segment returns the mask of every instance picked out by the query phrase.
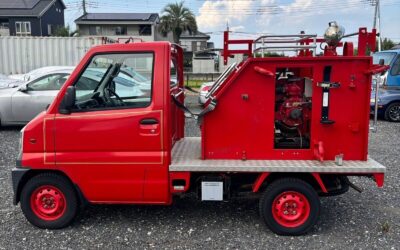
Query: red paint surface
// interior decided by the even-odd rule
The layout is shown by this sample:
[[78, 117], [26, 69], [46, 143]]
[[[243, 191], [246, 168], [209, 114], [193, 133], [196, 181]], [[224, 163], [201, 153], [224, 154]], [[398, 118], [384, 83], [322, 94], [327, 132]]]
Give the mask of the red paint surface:
[[63, 216], [66, 210], [67, 205], [65, 197], [63, 193], [57, 188], [53, 186], [49, 185], [44, 185], [46, 186], [41, 186], [34, 190], [31, 196], [30, 202], [31, 208], [34, 214], [41, 219], [47, 221], [53, 221], [58, 219]]
[[[240, 70], [233, 74], [223, 85], [215, 95], [218, 102], [216, 109], [205, 116], [202, 128], [203, 154], [204, 159], [241, 159], [245, 154], [247, 159], [286, 159], [290, 160], [301, 159], [307, 160], [316, 159], [313, 148], [323, 142], [323, 160], [334, 160], [335, 155], [344, 154], [344, 160], [367, 160], [370, 101], [371, 75], [364, 73], [373, 66], [371, 57], [336, 57], [260, 58], [250, 58], [245, 61]], [[312, 69], [312, 80], [311, 143], [310, 149], [274, 149], [273, 141], [274, 135], [275, 79], [264, 75], [255, 73], [255, 67], [260, 67], [271, 72], [275, 72], [277, 68], [283, 68], [287, 67]], [[342, 86], [330, 90], [330, 118], [336, 122], [331, 125], [320, 124], [322, 101], [322, 89], [316, 84], [323, 81], [323, 70], [324, 66], [332, 66], [331, 82], [340, 82]], [[245, 101], [240, 97], [245, 93], [249, 98]], [[348, 128], [357, 124], [357, 130]]]

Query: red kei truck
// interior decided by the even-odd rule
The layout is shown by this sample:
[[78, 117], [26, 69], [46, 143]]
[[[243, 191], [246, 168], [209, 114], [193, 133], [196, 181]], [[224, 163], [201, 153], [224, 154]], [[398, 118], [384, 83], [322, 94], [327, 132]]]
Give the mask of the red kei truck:
[[[372, 58], [364, 53], [375, 48], [375, 30], [369, 32], [364, 28], [359, 29], [358, 55], [354, 57], [352, 42], [339, 42], [340, 29], [332, 23], [324, 38], [305, 34], [277, 36], [263, 36], [255, 40], [229, 40], [229, 33], [225, 32], [224, 59], [235, 53], [243, 53], [248, 56], [242, 63], [230, 65], [210, 89], [204, 110], [199, 114], [190, 114], [197, 120], [201, 130], [201, 137], [184, 137], [185, 113], [191, 113], [184, 105], [183, 51], [180, 46], [164, 42], [133, 43], [103, 45], [91, 49], [76, 68], [51, 105], [22, 129], [17, 167], [12, 170], [14, 204], [20, 203], [23, 212], [29, 222], [40, 228], [58, 229], [70, 224], [84, 204], [145, 204], [170, 205], [175, 195], [190, 192], [197, 193], [199, 199], [206, 201], [219, 201], [252, 194], [259, 194], [259, 210], [261, 218], [274, 233], [286, 235], [298, 235], [306, 233], [317, 221], [320, 211], [320, 197], [343, 194], [351, 187], [358, 188], [348, 180], [348, 176], [363, 176], [372, 178], [379, 188], [383, 186], [385, 167], [368, 157], [369, 113], [372, 75], [386, 71], [386, 66], [372, 64]], [[294, 56], [264, 57], [265, 53], [274, 50], [293, 51]], [[317, 43], [327, 43], [322, 55], [316, 56]], [[249, 49], [229, 49], [229, 44], [245, 44]], [[343, 49], [342, 55], [336, 51], [339, 46]]]

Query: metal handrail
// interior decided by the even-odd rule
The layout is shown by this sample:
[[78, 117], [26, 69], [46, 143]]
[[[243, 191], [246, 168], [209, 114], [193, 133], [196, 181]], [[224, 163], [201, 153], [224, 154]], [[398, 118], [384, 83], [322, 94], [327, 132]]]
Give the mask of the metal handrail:
[[234, 62], [228, 67], [227, 68], [218, 78], [206, 95], [206, 99], [208, 99], [220, 86], [231, 72], [236, 68], [237, 62]]
[[370, 130], [375, 133], [377, 132], [377, 128], [378, 110], [378, 104], [379, 94], [379, 90], [381, 78], [380, 76], [378, 77], [377, 78], [375, 84], [375, 94], [374, 101], [375, 99], [374, 108], [374, 113], [373, 126], [370, 127]]
[[[265, 35], [261, 36], [254, 40], [253, 47], [253, 53], [255, 56], [255, 53], [261, 51], [263, 58], [265, 51], [274, 51], [278, 50], [283, 51], [295, 51], [306, 50], [311, 49], [316, 55], [317, 43], [317, 34], [297, 34], [293, 35]], [[304, 43], [304, 39], [312, 39], [311, 45], [299, 45], [299, 43]], [[294, 43], [297, 45], [268, 46], [267, 44], [288, 44], [290, 43]], [[261, 44], [261, 47], [257, 48], [257, 44]], [[294, 39], [287, 39], [292, 38]]]

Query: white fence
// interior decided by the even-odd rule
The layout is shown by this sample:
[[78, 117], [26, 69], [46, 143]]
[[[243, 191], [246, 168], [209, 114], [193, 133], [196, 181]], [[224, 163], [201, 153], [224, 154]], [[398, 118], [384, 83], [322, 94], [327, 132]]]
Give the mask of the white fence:
[[102, 37], [24, 37], [6, 36], [4, 37], [0, 37], [0, 73], [8, 75], [11, 74], [23, 74], [40, 67], [49, 66], [74, 66], [78, 64], [81, 59], [90, 48], [96, 45], [100, 45], [103, 41]]

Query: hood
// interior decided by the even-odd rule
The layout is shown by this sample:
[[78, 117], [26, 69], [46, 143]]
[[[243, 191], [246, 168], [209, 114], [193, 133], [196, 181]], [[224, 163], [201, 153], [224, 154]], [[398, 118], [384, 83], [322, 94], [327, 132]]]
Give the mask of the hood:
[[0, 89], [5, 88], [14, 88], [19, 86], [25, 82], [13, 79], [1, 79], [0, 82]]
[[0, 86], [0, 97], [9, 97], [14, 93], [19, 90], [18, 89], [18, 88], [5, 87], [1, 88]]
[[12, 75], [7, 76], [11, 79], [22, 81], [25, 81], [25, 79], [24, 79], [26, 74], [15, 74], [13, 75]]
[[396, 89], [381, 89], [379, 90], [379, 94], [380, 98], [382, 95], [382, 97], [387, 96], [392, 96], [397, 95], [395, 96], [400, 96], [400, 88]]
[[10, 75], [9, 78], [11, 78], [24, 81], [30, 81], [49, 73], [56, 71], [67, 70], [74, 70], [74, 67], [72, 66], [48, 66], [44, 67], [38, 68], [29, 72], [25, 74], [18, 74]]

